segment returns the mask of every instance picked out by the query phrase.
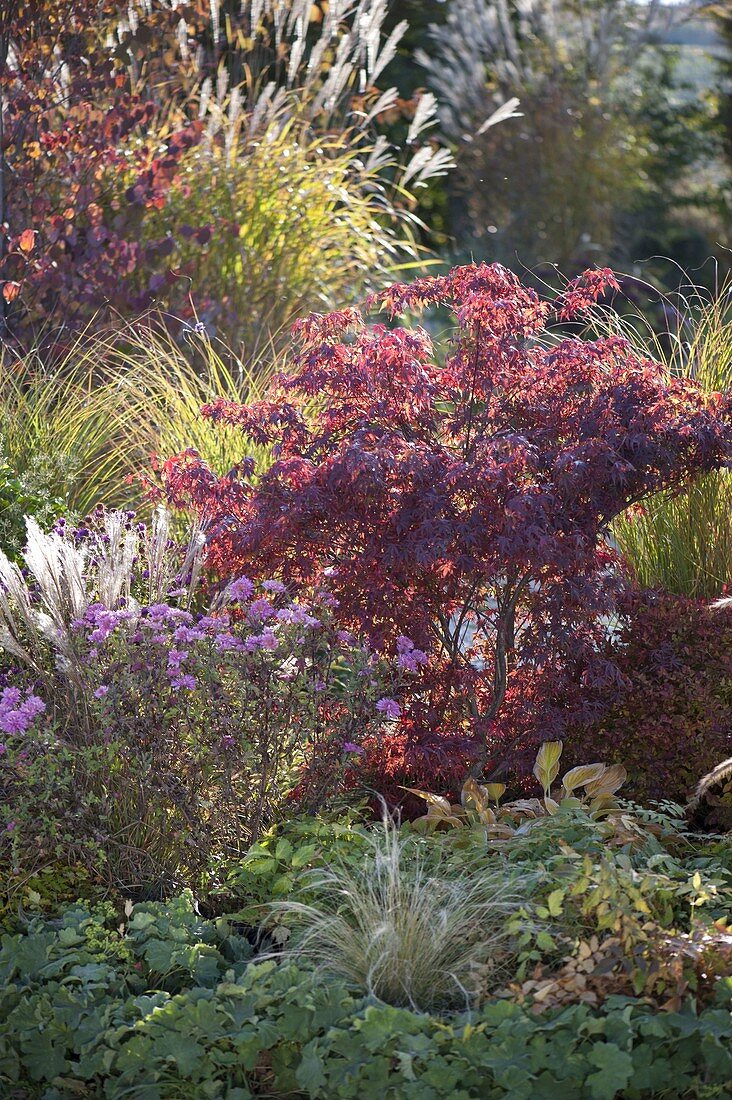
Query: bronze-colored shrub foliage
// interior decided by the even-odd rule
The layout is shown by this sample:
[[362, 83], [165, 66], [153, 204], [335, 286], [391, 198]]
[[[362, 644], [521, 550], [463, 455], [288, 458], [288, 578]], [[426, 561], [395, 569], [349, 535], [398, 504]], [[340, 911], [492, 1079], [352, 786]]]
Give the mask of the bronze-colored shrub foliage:
[[626, 765], [629, 774], [628, 795], [639, 800], [670, 799], [685, 803], [701, 777], [732, 753], [732, 607], [711, 608], [702, 602], [661, 594], [636, 598], [612, 646], [612, 656], [627, 681], [627, 688], [604, 716], [590, 730], [578, 726], [565, 741], [573, 759], [587, 759], [588, 755]]

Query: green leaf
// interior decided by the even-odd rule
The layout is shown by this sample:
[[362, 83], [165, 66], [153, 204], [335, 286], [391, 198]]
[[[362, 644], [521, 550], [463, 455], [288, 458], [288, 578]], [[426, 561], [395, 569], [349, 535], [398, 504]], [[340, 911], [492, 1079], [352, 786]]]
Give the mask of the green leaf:
[[296, 1072], [296, 1078], [299, 1085], [308, 1092], [309, 1096], [315, 1096], [320, 1089], [327, 1083], [323, 1070], [323, 1062], [317, 1051], [317, 1047], [313, 1044], [304, 1054]]
[[562, 903], [565, 895], [563, 889], [559, 888], [551, 892], [547, 899], [547, 905], [550, 915], [555, 917], [560, 915], [562, 911]]
[[300, 869], [310, 863], [317, 853], [318, 849], [317, 844], [309, 844], [301, 847], [296, 850], [292, 858], [291, 865], [294, 870]]
[[617, 1045], [609, 1043], [595, 1043], [589, 1053], [589, 1061], [599, 1068], [599, 1072], [589, 1075], [586, 1082], [593, 1100], [613, 1100], [616, 1095], [626, 1088], [633, 1074], [633, 1059], [629, 1054], [621, 1050]]
[[293, 849], [291, 842], [284, 838], [278, 840], [275, 850], [275, 858], [280, 861], [287, 861], [292, 857]]

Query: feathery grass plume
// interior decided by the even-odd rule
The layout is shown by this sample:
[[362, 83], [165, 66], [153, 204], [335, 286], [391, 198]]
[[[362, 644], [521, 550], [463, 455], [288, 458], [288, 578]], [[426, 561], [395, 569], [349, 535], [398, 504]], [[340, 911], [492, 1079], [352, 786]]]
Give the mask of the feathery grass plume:
[[[427, 263], [427, 256], [417, 243], [418, 222], [413, 192], [431, 176], [439, 155], [431, 146], [417, 144], [404, 166], [395, 151], [353, 123], [332, 132], [314, 131], [305, 107], [286, 100], [266, 112], [255, 128], [233, 94], [220, 106], [209, 106], [208, 111], [222, 114], [225, 120], [189, 158], [178, 182], [170, 189], [165, 206], [146, 214], [146, 234], [177, 241], [172, 264], [180, 283], [189, 284], [203, 322], [235, 344], [239, 356], [251, 361], [273, 344], [280, 346], [291, 323], [299, 313], [332, 308], [338, 300], [380, 287], [390, 272]], [[215, 243], [203, 248], [195, 234], [185, 237], [175, 231], [180, 224], [210, 224], [212, 210], [216, 211]]]
[[24, 553], [25, 573], [0, 550], [0, 649], [6, 650], [40, 675], [53, 677], [53, 670], [60, 661], [67, 672], [72, 672], [76, 656], [70, 628], [96, 602], [115, 610], [121, 603], [132, 608], [165, 600], [176, 585], [182, 602], [190, 606], [201, 575], [204, 540], [200, 526], [195, 524], [183, 546], [174, 544], [170, 537], [170, 516], [159, 507], [149, 528], [133, 527], [129, 513], [111, 512], [104, 514], [98, 529], [88, 528], [79, 544], [71, 530], [44, 532], [32, 517], [27, 518], [28, 543]]
[[703, 799], [706, 795], [717, 783], [721, 783], [726, 779], [732, 777], [732, 756], [716, 766], [700, 780], [692, 796], [687, 804], [687, 812], [693, 812]]
[[514, 951], [510, 920], [521, 908], [522, 893], [499, 865], [494, 871], [471, 869], [468, 863], [460, 870], [428, 862], [420, 842], [403, 834], [385, 817], [383, 829], [370, 834], [368, 852], [360, 868], [337, 863], [304, 873], [303, 886], [317, 899], [311, 904], [290, 900], [272, 904], [272, 911], [286, 918], [291, 934], [284, 952], [286, 959], [313, 964], [321, 971], [389, 1004], [409, 1006], [421, 1012], [465, 1007], [475, 999], [477, 988], [497, 987]]
[[[722, 470], [701, 477], [679, 494], [660, 494], [650, 500], [640, 514], [632, 510], [615, 522], [613, 530], [619, 546], [640, 584], [695, 598], [714, 599], [732, 580], [732, 471]], [[608, 334], [622, 334], [642, 351], [665, 363], [671, 375], [693, 378], [709, 392], [727, 391], [732, 383], [732, 282], [726, 282], [712, 295], [700, 286], [688, 285], [661, 302], [669, 322], [668, 330], [658, 335], [640, 315], [624, 318], [610, 310], [598, 310], [593, 323]]]

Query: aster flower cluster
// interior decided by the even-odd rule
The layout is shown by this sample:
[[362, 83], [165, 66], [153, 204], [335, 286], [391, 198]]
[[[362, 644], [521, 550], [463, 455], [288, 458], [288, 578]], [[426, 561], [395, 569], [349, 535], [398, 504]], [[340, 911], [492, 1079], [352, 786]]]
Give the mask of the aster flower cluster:
[[0, 693], [0, 731], [6, 734], [15, 735], [27, 733], [33, 725], [36, 720], [45, 710], [46, 706], [43, 700], [29, 690], [24, 692], [19, 688], [11, 686], [4, 688]]
[[[354, 637], [339, 632], [335, 635], [324, 622], [323, 614], [314, 614], [314, 605], [286, 599], [286, 586], [277, 580], [267, 580], [257, 587], [248, 577], [240, 577], [229, 585], [224, 594], [224, 605], [213, 614], [196, 614], [161, 602], [140, 608], [123, 607], [111, 609], [100, 603], [93, 604], [71, 625], [74, 636], [82, 646], [89, 645], [84, 654], [87, 660], [103, 663], [107, 656], [104, 645], [110, 641], [130, 646], [131, 652], [145, 652], [146, 671], [163, 663], [169, 688], [193, 692], [199, 684], [193, 669], [202, 662], [209, 666], [225, 655], [240, 655], [241, 661], [258, 653], [270, 653], [285, 658], [288, 646], [304, 650], [310, 636], [319, 630], [330, 647], [359, 654], [360, 659], [368, 657]], [[91, 694], [98, 700], [108, 697], [109, 686], [102, 682]], [[322, 690], [322, 678], [314, 677], [312, 690]], [[327, 599], [315, 598], [328, 616]], [[302, 656], [303, 668], [308, 659]]]
[[[0, 680], [0, 734], [25, 734], [0, 749], [2, 759], [0, 833], [16, 852], [55, 843], [60, 818], [74, 858], [100, 843], [107, 859], [125, 866], [115, 876], [138, 882], [148, 871], [126, 868], [132, 849], [115, 838], [145, 835], [145, 843], [134, 857], [168, 867], [173, 877], [180, 862], [204, 861], [211, 846], [248, 843], [270, 822], [296, 808], [312, 813], [366, 772], [369, 758], [393, 733], [406, 680], [420, 670], [427, 656], [408, 637], [400, 636], [394, 656], [386, 657], [343, 628], [336, 614], [338, 600], [323, 586], [306, 597], [300, 585], [295, 596], [281, 579], [255, 581], [240, 575], [210, 597], [204, 611], [182, 607], [164, 584], [150, 587], [169, 595], [140, 604], [139, 592], [112, 586], [113, 600], [91, 587], [66, 620], [58, 619], [63, 646], [48, 647], [44, 675], [22, 666]], [[77, 790], [88, 792], [89, 816], [79, 810]], [[38, 802], [55, 807], [45, 819], [34, 812]], [[54, 718], [35, 731], [32, 726], [45, 711]]]

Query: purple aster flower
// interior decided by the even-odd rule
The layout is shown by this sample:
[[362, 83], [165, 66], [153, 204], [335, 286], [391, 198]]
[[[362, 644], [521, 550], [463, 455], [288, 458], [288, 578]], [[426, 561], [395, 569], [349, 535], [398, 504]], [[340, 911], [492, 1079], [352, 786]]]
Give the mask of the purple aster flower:
[[256, 620], [263, 621], [271, 617], [276, 613], [270, 602], [267, 599], [261, 598], [252, 602], [249, 607], [247, 612], [248, 616], [251, 620]]
[[282, 582], [274, 579], [264, 580], [261, 587], [266, 591], [278, 594], [284, 592], [286, 587]]
[[427, 662], [427, 656], [425, 652], [414, 648], [410, 650], [402, 653], [398, 657], [397, 662], [399, 667], [410, 672], [416, 672], [420, 666]]
[[4, 689], [0, 695], [0, 731], [10, 734], [22, 734], [28, 731], [37, 717], [46, 710], [45, 703], [38, 697], [28, 692], [24, 700], [20, 690], [13, 687]]
[[109, 688], [107, 685], [102, 684], [95, 690], [93, 694], [96, 699], [102, 699], [108, 694]]
[[9, 709], [17, 707], [21, 701], [22, 695], [20, 689], [13, 687], [6, 687], [3, 691], [0, 697], [0, 707]]
[[228, 595], [231, 600], [238, 601], [246, 601], [251, 597], [254, 591], [254, 585], [249, 578], [243, 576], [232, 582], [228, 587]]
[[352, 742], [344, 742], [342, 747], [344, 752], [357, 754], [362, 756], [365, 752], [364, 748]]
[[171, 680], [171, 686], [177, 689], [184, 689], [192, 691], [196, 689], [197, 683], [195, 677], [191, 675], [185, 674]]
[[396, 719], [400, 717], [401, 713], [401, 709], [398, 703], [394, 700], [390, 698], [381, 698], [376, 704], [376, 710], [382, 713], [389, 719]]
[[225, 652], [231, 650], [242, 650], [244, 647], [240, 640], [228, 631], [224, 631], [216, 636], [214, 640], [214, 646], [218, 652]]
[[183, 661], [187, 659], [189, 655], [189, 651], [185, 650], [181, 650], [171, 649], [168, 654], [168, 665], [169, 669], [178, 669]]

